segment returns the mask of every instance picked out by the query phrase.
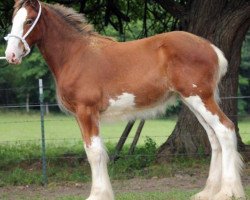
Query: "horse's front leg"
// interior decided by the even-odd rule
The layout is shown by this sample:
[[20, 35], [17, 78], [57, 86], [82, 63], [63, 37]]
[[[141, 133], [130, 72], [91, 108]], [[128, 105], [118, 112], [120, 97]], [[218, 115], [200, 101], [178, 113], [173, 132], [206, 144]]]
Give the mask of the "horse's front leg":
[[83, 137], [85, 143], [84, 146], [90, 165], [92, 173], [92, 184], [90, 196], [87, 200], [114, 200], [114, 197], [109, 177], [107, 168], [108, 156], [105, 149], [104, 145], [100, 137], [99, 132], [99, 111], [94, 107], [82, 106], [77, 109], [76, 116], [79, 126], [80, 126]]

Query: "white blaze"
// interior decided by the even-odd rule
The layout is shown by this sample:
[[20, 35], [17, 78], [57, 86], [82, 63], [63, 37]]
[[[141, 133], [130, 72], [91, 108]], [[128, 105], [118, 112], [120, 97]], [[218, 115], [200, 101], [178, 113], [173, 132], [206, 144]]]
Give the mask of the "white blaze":
[[[24, 24], [27, 18], [27, 16], [28, 14], [26, 9], [24, 8], [20, 8], [22, 9], [19, 9], [15, 16], [13, 20], [13, 26], [12, 24], [11, 34], [16, 35], [22, 37], [23, 35], [24, 29], [23, 31]], [[6, 52], [6, 57], [11, 56], [13, 52], [17, 56], [15, 57], [20, 58], [23, 53], [23, 49], [18, 46], [21, 41], [20, 40], [20, 39], [14, 37], [10, 37], [12, 38], [9, 38], [7, 47]]]

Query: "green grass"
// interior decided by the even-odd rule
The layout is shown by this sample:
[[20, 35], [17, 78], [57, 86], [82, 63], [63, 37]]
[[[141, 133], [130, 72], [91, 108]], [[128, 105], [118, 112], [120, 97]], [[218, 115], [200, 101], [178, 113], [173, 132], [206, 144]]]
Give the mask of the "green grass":
[[[31, 140], [37, 140], [41, 138], [40, 129], [40, 118], [39, 113], [33, 113], [29, 114], [17, 112], [7, 112], [5, 113], [0, 113], [0, 142], [3, 141]], [[81, 134], [76, 121], [73, 117], [61, 114], [59, 115], [52, 114], [45, 117], [45, 124], [46, 140], [53, 142], [58, 142], [67, 140], [69, 141], [73, 139], [81, 140]], [[170, 134], [173, 129], [175, 125], [175, 120], [171, 119], [172, 120], [148, 120], [145, 124], [141, 137], [144, 138], [147, 136], [154, 137], [155, 141], [159, 144], [163, 143]], [[105, 141], [105, 142], [109, 142], [116, 143], [121, 135], [122, 132], [126, 126], [126, 122], [120, 122], [116, 123], [101, 123], [101, 134]], [[139, 122], [137, 122], [132, 129], [132, 134], [129, 136], [132, 137], [135, 132]], [[130, 137], [127, 142], [130, 143], [132, 139]]]
[[[116, 200], [186, 200], [188, 199], [198, 191], [194, 190], [184, 190], [186, 191], [180, 190], [170, 190], [166, 192], [134, 192], [124, 193], [120, 193], [116, 195]], [[75, 196], [65, 196], [63, 197], [59, 197], [55, 199], [57, 200], [83, 200], [87, 199], [85, 197]], [[20, 200], [28, 200], [31, 198], [29, 197], [25, 197], [25, 195], [19, 195], [15, 197], [19, 199]], [[250, 199], [250, 188], [248, 187], [246, 188], [245, 188], [247, 199]], [[2, 200], [7, 200], [9, 195], [7, 194], [2, 194], [0, 196]], [[32, 198], [32, 200], [40, 200], [44, 199], [44, 197], [39, 195], [36, 195], [38, 196]]]
[[[0, 186], [15, 185], [28, 185], [33, 184], [37, 185], [41, 184], [41, 164], [40, 117], [38, 113], [33, 113], [29, 114], [17, 112], [0, 112]], [[157, 177], [174, 176], [176, 172], [181, 171], [184, 173], [190, 173], [202, 170], [207, 171], [209, 158], [192, 160], [194, 159], [179, 158], [175, 160], [170, 164], [162, 166], [155, 165], [154, 161], [156, 149], [161, 143], [165, 142], [167, 137], [171, 132], [175, 124], [175, 120], [171, 119], [163, 120], [150, 120], [146, 121], [139, 144], [134, 155], [129, 157], [127, 154], [131, 139], [127, 142], [119, 160], [114, 164], [110, 163], [109, 168], [109, 173], [112, 179], [127, 179], [137, 177], [146, 177], [144, 178]], [[46, 151], [48, 166], [48, 174], [49, 182], [85, 182], [90, 180], [90, 171], [83, 148], [80, 131], [74, 119], [70, 116], [50, 114], [46, 118], [45, 126], [47, 143]], [[114, 155], [114, 148], [126, 124], [127, 123], [103, 124], [101, 131], [106, 143], [109, 153]], [[249, 119], [240, 121], [239, 126], [242, 133], [242, 137], [244, 142], [250, 141], [250, 133], [249, 135], [250, 126]], [[137, 127], [138, 121], [132, 131], [133, 135]], [[129, 195], [140, 195], [138, 194], [126, 194]]]
[[250, 145], [250, 118], [245, 118], [244, 120], [240, 120], [239, 123], [239, 128], [240, 132], [243, 142]]
[[[116, 195], [116, 200], [186, 200], [190, 197], [196, 192], [192, 191], [187, 191], [175, 190], [171, 190], [168, 192], [136, 192], [124, 193]], [[66, 197], [61, 197], [55, 199], [57, 200], [86, 200], [86, 197], [72, 196], [64, 196]], [[18, 200], [26, 200], [31, 199], [19, 194]], [[36, 196], [38, 197], [33, 197], [32, 200], [40, 200], [44, 198], [41, 196]], [[5, 200], [9, 199], [8, 198], [8, 195], [7, 194], [0, 199]]]
[[[189, 159], [180, 157], [173, 160], [170, 164], [164, 165], [155, 165], [155, 157], [157, 148], [155, 143], [152, 139], [148, 138], [144, 141], [144, 145], [139, 145], [132, 156], [127, 154], [129, 146], [127, 144], [120, 155], [121, 158], [114, 163], [112, 162], [109, 163], [109, 171], [110, 177], [114, 180], [128, 179], [138, 177], [148, 178], [157, 177], [171, 177], [180, 171], [184, 173], [191, 174], [197, 170], [202, 172], [207, 171], [207, 165], [209, 162], [209, 158]], [[29, 185], [33, 184], [38, 185], [42, 184], [41, 163], [41, 150], [39, 144], [29, 143], [18, 143], [9, 145], [5, 144], [0, 146], [0, 186], [17, 185]], [[81, 140], [73, 146], [63, 145], [54, 146], [54, 144], [48, 145], [46, 153], [48, 167], [47, 168], [47, 173], [49, 182], [61, 183], [62, 182], [85, 182], [90, 181], [91, 176], [90, 168], [87, 161], [86, 156], [83, 150]], [[113, 143], [108, 143], [107, 147], [110, 154], [114, 154], [115, 146]]]
[[[41, 138], [40, 131], [40, 118], [39, 113], [33, 113], [29, 114], [17, 112], [0, 112], [0, 142], [6, 141], [29, 140], [38, 140]], [[73, 140], [71, 139], [81, 140], [81, 134], [77, 124], [75, 120], [72, 116], [68, 116], [60, 114], [52, 114], [45, 117], [45, 126], [46, 136], [47, 142], [69, 142]], [[158, 145], [162, 144], [171, 133], [176, 123], [176, 119], [172, 119], [160, 120], [162, 119], [154, 120], [147, 120], [143, 129], [141, 137], [142, 138], [139, 142], [141, 145], [146, 136], [148, 136], [154, 139]], [[101, 123], [101, 134], [105, 141], [106, 142], [116, 143], [120, 136], [126, 125], [126, 122], [121, 122], [117, 123]], [[243, 141], [250, 144], [250, 119], [246, 117], [246, 119], [239, 121], [239, 126], [241, 134]], [[135, 132], [139, 122], [137, 122], [133, 128], [129, 139], [126, 143], [131, 143], [132, 138]]]

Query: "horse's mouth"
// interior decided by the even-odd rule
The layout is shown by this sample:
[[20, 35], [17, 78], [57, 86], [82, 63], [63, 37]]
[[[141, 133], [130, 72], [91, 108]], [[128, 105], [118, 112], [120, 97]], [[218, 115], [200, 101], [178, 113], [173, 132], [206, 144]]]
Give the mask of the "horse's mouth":
[[8, 60], [7, 58], [7, 60], [9, 64], [13, 64], [16, 65], [21, 64], [22, 60], [22, 57], [18, 58], [16, 58]]

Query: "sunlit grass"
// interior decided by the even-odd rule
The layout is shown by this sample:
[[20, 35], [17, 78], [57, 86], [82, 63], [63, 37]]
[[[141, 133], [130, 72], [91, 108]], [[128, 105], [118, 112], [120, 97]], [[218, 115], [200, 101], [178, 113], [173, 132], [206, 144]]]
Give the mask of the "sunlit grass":
[[[39, 113], [33, 113], [29, 114], [17, 112], [0, 112], [0, 142], [6, 141], [29, 140], [38, 140], [41, 138], [40, 123], [40, 117]], [[53, 142], [69, 141], [73, 139], [81, 140], [81, 134], [75, 119], [71, 116], [60, 114], [51, 114], [45, 117], [45, 126], [46, 140]], [[171, 133], [176, 123], [176, 119], [170, 118], [172, 119], [167, 119], [147, 120], [144, 127], [142, 132], [141, 139], [139, 143], [143, 142], [146, 136], [148, 136], [154, 139], [158, 145], [162, 144], [167, 138]], [[116, 143], [121, 135], [122, 132], [126, 126], [126, 122], [120, 122], [116, 123], [101, 123], [101, 134], [105, 141], [106, 142]], [[250, 119], [248, 118], [239, 121], [239, 125], [241, 136], [244, 142], [250, 143]], [[137, 121], [133, 128], [131, 133], [129, 137], [128, 143], [130, 143], [138, 126], [139, 121]]]
[[[198, 191], [194, 190], [183, 190], [174, 189], [164, 192], [142, 192], [144, 191], [138, 192], [120, 192], [116, 195], [116, 199], [119, 200], [186, 200], [190, 199], [190, 197]], [[68, 195], [64, 195], [66, 196], [62, 196], [55, 198], [51, 197], [50, 199], [57, 200], [84, 200], [87, 198], [85, 197], [81, 197], [80, 195], [76, 196]], [[18, 194], [20, 195], [16, 195], [16, 198], [24, 200], [30, 200], [31, 198], [24, 195], [26, 194]], [[33, 197], [32, 196], [32, 200], [40, 200], [44, 199], [43, 195], [37, 195]], [[3, 200], [8, 200], [9, 194], [5, 193], [7, 194], [0, 194], [0, 198]], [[246, 191], [247, 199], [250, 199], [250, 188], [248, 187], [244, 190]]]

